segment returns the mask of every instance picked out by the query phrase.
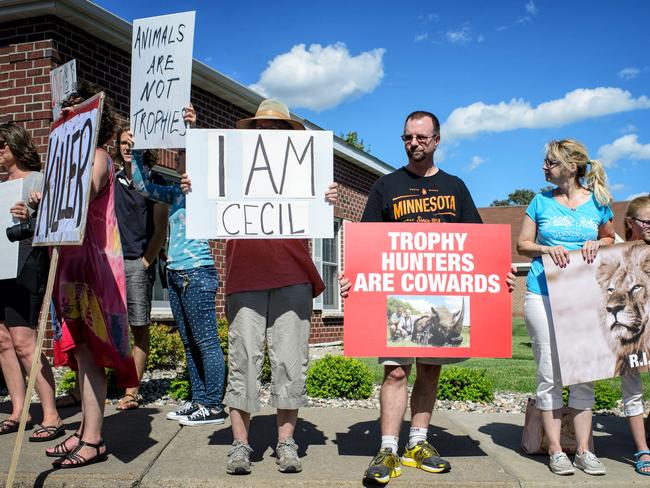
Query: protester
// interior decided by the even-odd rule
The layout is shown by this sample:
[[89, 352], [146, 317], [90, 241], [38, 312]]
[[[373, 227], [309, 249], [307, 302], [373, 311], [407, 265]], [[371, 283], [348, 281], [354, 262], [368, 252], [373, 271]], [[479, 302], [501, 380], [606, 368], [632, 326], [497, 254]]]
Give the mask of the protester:
[[[155, 276], [157, 255], [167, 239], [168, 206], [145, 198], [135, 190], [133, 183], [129, 126], [118, 130], [119, 149], [116, 153], [116, 163], [123, 168], [116, 174], [115, 199], [115, 206], [123, 252], [126, 280], [128, 322], [133, 339], [133, 355], [139, 380], [141, 380], [146, 366], [149, 349], [151, 303]], [[139, 406], [139, 387], [127, 389], [116, 408], [120, 410], [130, 410]], [[145, 170], [154, 166], [157, 160], [156, 152], [147, 149], [143, 155]], [[151, 173], [151, 181], [156, 184], [166, 184], [163, 179]]]
[[[648, 447], [643, 416], [644, 411], [643, 404], [643, 389], [640, 374], [630, 374], [621, 377], [621, 388], [623, 393], [624, 409], [636, 448], [635, 457], [635, 471], [640, 474], [650, 476], [650, 451]], [[624, 220], [625, 230], [625, 239], [628, 241], [643, 240], [646, 244], [650, 244], [650, 195], [636, 198], [629, 203]]]
[[[0, 423], [0, 434], [17, 432], [26, 394], [24, 372], [29, 374], [35, 352], [39, 314], [44, 295], [49, 261], [46, 248], [32, 248], [33, 227], [23, 225], [33, 221], [34, 210], [26, 204], [31, 193], [41, 189], [43, 176], [40, 171], [41, 165], [36, 146], [26, 130], [14, 124], [0, 124], [0, 164], [8, 174], [7, 180], [23, 179], [22, 199], [9, 210], [18, 224], [11, 229], [12, 236], [19, 239], [18, 274], [16, 279], [0, 280], [0, 365], [11, 400], [12, 410], [11, 415]], [[43, 411], [42, 425], [37, 425], [29, 440], [35, 442], [52, 440], [64, 434], [63, 425], [54, 403], [54, 379], [50, 364], [42, 353], [39, 370], [36, 375], [35, 385]], [[29, 420], [26, 428], [32, 428]]]
[[[170, 225], [169, 256], [167, 262], [170, 306], [184, 346], [188, 371], [191, 385], [192, 399], [181, 406], [177, 411], [167, 414], [167, 418], [189, 426], [224, 423], [226, 415], [223, 409], [223, 395], [225, 371], [224, 356], [218, 339], [215, 303], [218, 284], [218, 276], [207, 240], [186, 239], [186, 199], [178, 184], [157, 184], [144, 166], [144, 151], [134, 150], [132, 154], [132, 175], [135, 189], [149, 199], [170, 205]], [[192, 126], [196, 123], [196, 112], [191, 105], [185, 109], [184, 120]], [[177, 172], [182, 175], [185, 171], [185, 154], [180, 154], [177, 163]]]
[[[308, 345], [313, 298], [323, 292], [324, 285], [310, 255], [307, 241], [302, 239], [252, 239], [227, 241], [226, 256], [226, 306], [229, 324], [228, 385], [224, 401], [230, 408], [234, 442], [228, 454], [226, 473], [238, 475], [251, 473], [250, 454], [252, 450], [248, 443], [251, 413], [260, 410], [260, 381], [266, 341], [268, 349], [272, 377], [270, 406], [277, 408], [277, 431], [276, 462], [281, 472], [292, 473], [302, 471], [297, 445], [293, 437], [299, 408], [306, 405], [306, 375], [309, 356]], [[290, 118], [288, 108], [281, 102], [274, 100], [263, 100], [254, 117], [238, 121], [237, 129], [306, 130], [303, 124]], [[324, 196], [330, 204], [335, 204], [338, 196], [337, 184], [332, 183]], [[188, 191], [191, 182], [186, 178], [183, 182]]]
[[[45, 453], [51, 457], [60, 457], [52, 464], [57, 468], [74, 468], [102, 461], [107, 458], [107, 449], [102, 437], [102, 427], [107, 384], [104, 367], [115, 369], [118, 387], [137, 387], [138, 379], [129, 344], [124, 269], [118, 228], [114, 208], [114, 175], [112, 159], [103, 147], [113, 136], [115, 127], [111, 105], [104, 100], [93, 166], [85, 233], [82, 246], [60, 246], [59, 259], [53, 294], [57, 317], [53, 336], [56, 366], [68, 366], [76, 370], [81, 393], [82, 417], [78, 430], [64, 441]], [[62, 104], [65, 117], [73, 116], [77, 105], [99, 92], [98, 88], [82, 82], [74, 93]]]
[[549, 469], [559, 475], [573, 475], [575, 466], [588, 474], [599, 475], [605, 474], [606, 468], [595, 455], [588, 450], [594, 401], [593, 383], [587, 383], [569, 386], [569, 406], [578, 411], [574, 418], [577, 451], [572, 465], [560, 444], [562, 396], [562, 385], [545, 274], [541, 256], [547, 253], [557, 266], [565, 267], [569, 260], [569, 251], [582, 249], [582, 257], [588, 263], [593, 263], [599, 248], [614, 242], [613, 214], [609, 206], [611, 196], [606, 186], [606, 175], [602, 164], [589, 158], [586, 148], [575, 140], [561, 140], [548, 143], [542, 168], [547, 181], [557, 186], [552, 190], [537, 194], [527, 208], [516, 247], [520, 254], [533, 258], [527, 280], [527, 292], [525, 302], [525, 321], [531, 339], [534, 357], [537, 365], [537, 382], [536, 405], [542, 412], [543, 427], [548, 439]]
[[[435, 166], [434, 153], [440, 141], [440, 125], [436, 116], [429, 112], [417, 111], [408, 115], [405, 122], [403, 136], [408, 164], [392, 173], [381, 177], [371, 189], [361, 222], [421, 222], [444, 223], [483, 223], [469, 192], [462, 179], [447, 173]], [[445, 473], [452, 467], [427, 440], [428, 427], [435, 402], [441, 365], [459, 361], [464, 359], [416, 358], [416, 378], [411, 395], [410, 404], [412, 417], [408, 444], [401, 459], [397, 456], [400, 427], [405, 414], [407, 403], [407, 381], [415, 358], [379, 358], [379, 363], [384, 365], [384, 378], [380, 393], [381, 447], [364, 474], [364, 482], [386, 484], [393, 478], [401, 475], [401, 465], [418, 468], [431, 473]], [[428, 199], [429, 194], [446, 197], [447, 206], [436, 207], [413, 205], [413, 211], [395, 215], [394, 201]], [[341, 297], [347, 297], [351, 287], [350, 280], [341, 272], [339, 279]], [[509, 273], [506, 281], [511, 291], [514, 284], [514, 275]]]

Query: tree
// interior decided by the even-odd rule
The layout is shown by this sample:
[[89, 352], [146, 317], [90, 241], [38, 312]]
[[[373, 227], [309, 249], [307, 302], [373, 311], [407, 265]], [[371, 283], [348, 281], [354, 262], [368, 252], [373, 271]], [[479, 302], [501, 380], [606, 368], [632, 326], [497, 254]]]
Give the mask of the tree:
[[339, 136], [342, 139], [348, 144], [352, 145], [352, 146], [364, 151], [370, 154], [370, 146], [366, 147], [363, 140], [359, 138], [357, 131], [350, 131], [346, 134], [341, 133]]
[[508, 195], [507, 199], [503, 200], [494, 200], [490, 206], [504, 206], [523, 205], [527, 205], [534, 198], [535, 194], [534, 190], [526, 189], [516, 189]]

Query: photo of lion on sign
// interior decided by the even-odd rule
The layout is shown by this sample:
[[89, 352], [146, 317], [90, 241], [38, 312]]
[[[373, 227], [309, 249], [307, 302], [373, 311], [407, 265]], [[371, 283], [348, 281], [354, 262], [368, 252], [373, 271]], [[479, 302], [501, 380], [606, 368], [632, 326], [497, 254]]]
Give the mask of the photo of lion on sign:
[[594, 263], [586, 264], [578, 251], [571, 252], [569, 265], [563, 269], [556, 266], [545, 255], [544, 264], [549, 290], [555, 335], [563, 384], [567, 385], [650, 370], [650, 247], [641, 242], [633, 242], [601, 248]]

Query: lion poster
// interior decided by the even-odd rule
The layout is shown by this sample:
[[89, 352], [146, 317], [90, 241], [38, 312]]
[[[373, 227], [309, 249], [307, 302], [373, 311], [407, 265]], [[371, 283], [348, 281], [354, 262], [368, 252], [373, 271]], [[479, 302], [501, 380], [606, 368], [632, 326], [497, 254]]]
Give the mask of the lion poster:
[[564, 386], [650, 370], [650, 246], [639, 241], [604, 247], [600, 249], [594, 263], [588, 264], [582, 259], [581, 251], [572, 251], [569, 255], [569, 264], [564, 268], [557, 267], [546, 254], [543, 258], [548, 286], [562, 381]]
[[510, 229], [507, 225], [410, 223], [346, 223], [344, 228], [345, 242], [345, 272], [352, 286], [345, 303], [344, 328], [344, 353], [348, 356], [463, 358], [478, 357], [511, 357], [511, 299], [505, 279], [510, 267], [511, 254]]

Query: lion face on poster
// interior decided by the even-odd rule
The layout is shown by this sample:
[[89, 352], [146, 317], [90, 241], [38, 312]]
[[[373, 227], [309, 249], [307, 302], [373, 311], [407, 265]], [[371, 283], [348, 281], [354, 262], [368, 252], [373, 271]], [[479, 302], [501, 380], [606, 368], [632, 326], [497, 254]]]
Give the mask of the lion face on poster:
[[617, 355], [617, 373], [623, 372], [629, 355], [648, 350], [650, 335], [650, 245], [639, 244], [631, 246], [618, 256], [604, 256], [596, 272], [596, 277], [602, 291], [603, 309], [600, 314], [602, 328], [613, 352]]

